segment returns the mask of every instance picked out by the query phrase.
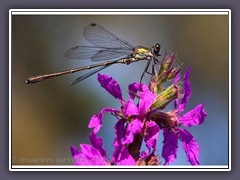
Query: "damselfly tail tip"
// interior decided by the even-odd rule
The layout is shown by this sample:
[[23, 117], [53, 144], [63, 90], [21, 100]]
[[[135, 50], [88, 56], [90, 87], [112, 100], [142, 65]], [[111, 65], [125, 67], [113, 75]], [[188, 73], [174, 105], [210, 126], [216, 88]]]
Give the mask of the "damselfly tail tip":
[[30, 84], [32, 82], [28, 79], [23, 82], [26, 84]]

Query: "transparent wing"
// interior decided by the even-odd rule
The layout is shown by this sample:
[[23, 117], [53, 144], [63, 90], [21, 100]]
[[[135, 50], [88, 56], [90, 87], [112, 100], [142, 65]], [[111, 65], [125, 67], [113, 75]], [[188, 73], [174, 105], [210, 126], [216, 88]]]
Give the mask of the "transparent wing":
[[115, 35], [98, 24], [92, 23], [85, 28], [83, 33], [86, 40], [90, 42], [92, 44], [98, 47], [115, 48], [133, 49], [135, 47], [131, 45], [131, 44], [124, 40], [119, 38]]
[[100, 71], [110, 66], [111, 65], [106, 65], [108, 66], [103, 66], [99, 68], [93, 70], [81, 76], [72, 82], [71, 85], [72, 86], [87, 78]]
[[[101, 67], [95, 69], [79, 77], [71, 83], [71, 87], [72, 86], [85, 79], [102, 70], [114, 64], [114, 62], [111, 64], [105, 65]], [[118, 61], [117, 59], [116, 62]]]
[[75, 46], [73, 47], [72, 47], [65, 52], [65, 57], [71, 59], [75, 59], [82, 60], [89, 59], [93, 56], [100, 51], [104, 50], [108, 50], [106, 48], [102, 48], [91, 46]]
[[100, 51], [91, 57], [91, 60], [94, 61], [102, 61], [117, 60], [125, 58], [130, 58], [131, 56], [131, 52], [123, 51], [113, 51], [107, 50], [104, 50]]
[[131, 56], [132, 50], [128, 49], [120, 48], [107, 48], [103, 47], [87, 46], [74, 46], [66, 51], [65, 56], [66, 58], [73, 59], [83, 60], [90, 59], [93, 61], [103, 61], [116, 60], [124, 58], [129, 57]]

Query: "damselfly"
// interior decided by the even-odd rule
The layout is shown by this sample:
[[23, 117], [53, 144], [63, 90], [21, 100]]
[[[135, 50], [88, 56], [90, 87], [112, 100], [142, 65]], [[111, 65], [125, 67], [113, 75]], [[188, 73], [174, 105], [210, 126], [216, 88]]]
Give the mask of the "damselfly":
[[131, 45], [131, 44], [124, 40], [119, 38], [115, 35], [98, 24], [92, 23], [85, 28], [83, 32], [85, 39], [89, 42], [95, 46], [75, 46], [67, 50], [65, 54], [66, 58], [83, 60], [90, 59], [95, 62], [100, 61], [104, 61], [106, 62], [91, 65], [73, 69], [59, 72], [31, 77], [24, 82], [28, 84], [39, 82], [43, 80], [67, 74], [73, 73], [84, 70], [95, 68], [94, 70], [87, 73], [81, 76], [74, 81], [73, 81], [71, 85], [74, 85], [79, 82], [102, 70], [111, 65], [119, 63], [126, 64], [130, 64], [142, 60], [146, 60], [148, 61], [141, 77], [141, 82], [144, 75], [147, 71], [149, 65], [152, 60], [156, 63], [158, 62], [157, 57], [161, 55], [159, 54], [160, 46], [157, 42], [153, 47], [149, 48], [139, 46], [135, 47]]

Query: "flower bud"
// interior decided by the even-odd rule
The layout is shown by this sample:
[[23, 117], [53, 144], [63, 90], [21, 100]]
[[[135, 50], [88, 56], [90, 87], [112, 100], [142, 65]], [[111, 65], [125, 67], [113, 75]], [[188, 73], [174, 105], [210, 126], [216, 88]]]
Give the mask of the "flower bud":
[[174, 56], [174, 54], [173, 53], [167, 54], [166, 51], [162, 59], [160, 66], [158, 75], [160, 75], [164, 70], [167, 71], [172, 68], [173, 63], [175, 59]]
[[172, 69], [171, 70], [167, 78], [167, 80], [171, 80], [174, 79], [181, 70], [181, 68], [179, 67], [175, 67]]
[[172, 85], [170, 86], [159, 94], [156, 99], [156, 101], [152, 104], [151, 108], [156, 109], [163, 109], [173, 100], [178, 97], [179, 91], [179, 89], [177, 85]]
[[173, 113], [167, 113], [159, 111], [155, 112], [155, 113], [151, 115], [151, 119], [157, 123], [160, 128], [162, 128], [166, 127], [170, 129], [173, 129], [179, 125], [178, 122]]

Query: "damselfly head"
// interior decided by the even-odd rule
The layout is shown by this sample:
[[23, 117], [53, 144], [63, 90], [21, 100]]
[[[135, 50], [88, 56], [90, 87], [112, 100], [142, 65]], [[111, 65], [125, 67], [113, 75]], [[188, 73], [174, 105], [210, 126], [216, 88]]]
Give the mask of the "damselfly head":
[[159, 52], [161, 48], [160, 44], [156, 43], [152, 48], [152, 53], [157, 56], [161, 55], [159, 53]]

